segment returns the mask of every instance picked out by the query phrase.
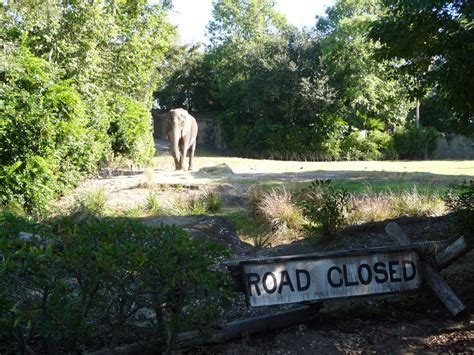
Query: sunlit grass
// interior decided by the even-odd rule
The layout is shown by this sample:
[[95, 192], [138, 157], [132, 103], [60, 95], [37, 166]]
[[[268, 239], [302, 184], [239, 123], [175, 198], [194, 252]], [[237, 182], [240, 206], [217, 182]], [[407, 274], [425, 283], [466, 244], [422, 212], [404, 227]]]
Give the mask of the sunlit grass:
[[164, 213], [164, 209], [161, 205], [159, 200], [159, 196], [154, 192], [150, 192], [147, 197], [144, 210], [145, 211], [150, 215], [159, 215]]
[[292, 200], [292, 196], [291, 192], [285, 189], [273, 189], [262, 194], [262, 198], [257, 205], [257, 211], [270, 225], [273, 231], [277, 233], [284, 233], [290, 230], [294, 230], [297, 231], [302, 229], [305, 222], [302, 211]]
[[70, 213], [77, 215], [90, 216], [104, 216], [110, 213], [110, 210], [106, 208], [107, 197], [104, 188], [98, 188], [85, 191], [81, 196], [77, 197], [71, 209]]

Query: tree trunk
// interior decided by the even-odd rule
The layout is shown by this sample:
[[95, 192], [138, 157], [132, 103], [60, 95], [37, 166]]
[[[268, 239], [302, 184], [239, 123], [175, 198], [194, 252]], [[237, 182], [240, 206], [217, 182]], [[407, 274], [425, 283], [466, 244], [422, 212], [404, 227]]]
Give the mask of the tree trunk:
[[419, 128], [420, 126], [420, 102], [417, 98], [416, 103], [416, 128]]

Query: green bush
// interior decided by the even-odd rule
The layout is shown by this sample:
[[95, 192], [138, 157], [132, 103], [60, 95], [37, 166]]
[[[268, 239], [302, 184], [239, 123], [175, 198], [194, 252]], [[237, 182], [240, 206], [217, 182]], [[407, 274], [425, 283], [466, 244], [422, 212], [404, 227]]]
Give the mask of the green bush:
[[455, 229], [459, 234], [462, 234], [474, 241], [474, 180], [470, 180], [469, 182], [451, 186], [444, 198], [446, 205], [453, 213], [452, 223]]
[[301, 191], [301, 205], [305, 216], [308, 222], [305, 227], [311, 233], [321, 233], [325, 237], [333, 238], [342, 227], [345, 224], [350, 195], [345, 189], [332, 186], [330, 178], [325, 180], [315, 180], [306, 188]]
[[368, 141], [372, 142], [375, 146], [378, 152], [380, 159], [387, 160], [393, 160], [397, 159], [398, 155], [395, 146], [393, 137], [389, 133], [376, 130], [368, 132], [367, 139]]
[[115, 99], [114, 106], [114, 114], [109, 127], [108, 133], [111, 137], [111, 147], [113, 152], [117, 155], [128, 157], [137, 163], [147, 165], [154, 153], [154, 146], [153, 137], [151, 129], [151, 114], [148, 108], [141, 102], [133, 100], [129, 98], [120, 96]]
[[146, 164], [154, 152], [152, 139], [150, 114], [152, 90], [163, 78], [159, 68], [172, 40], [173, 28], [168, 22], [166, 14], [170, 7], [169, 2], [151, 5], [144, 1], [121, 2], [109, 7], [100, 2], [79, 1], [54, 3], [6, 2], [0, 6], [0, 27], [1, 49], [0, 74], [0, 205], [21, 204], [30, 212], [45, 211], [49, 202], [75, 185], [78, 181], [118, 156], [142, 165]]
[[59, 193], [75, 184], [85, 174], [93, 170], [98, 158], [89, 152], [93, 142], [85, 119], [84, 103], [70, 81], [57, 81], [56, 76], [58, 69], [53, 65], [33, 55], [24, 47], [17, 52], [15, 64], [7, 67], [2, 74], [2, 100], [0, 100], [0, 112], [2, 112], [2, 123], [0, 127], [0, 204], [4, 205], [14, 202], [22, 203], [27, 210], [44, 210], [50, 201]]
[[370, 160], [379, 158], [379, 153], [376, 148], [374, 144], [363, 137], [358, 131], [354, 131], [349, 134], [341, 143], [341, 155], [347, 160]]
[[340, 144], [341, 156], [348, 160], [372, 160], [391, 159], [395, 159], [397, 156], [393, 143], [392, 137], [387, 133], [376, 130], [368, 132], [365, 138], [360, 132], [356, 131], [349, 134]]
[[[122, 343], [161, 339], [163, 346], [172, 349], [179, 331], [211, 326], [230, 297], [224, 275], [214, 269], [218, 260], [229, 255], [219, 244], [193, 239], [180, 228], [163, 226], [152, 228], [126, 219], [86, 219], [78, 225], [70, 218], [64, 218], [41, 226], [10, 215], [2, 215], [0, 222], [0, 247], [2, 258], [0, 271], [0, 352], [23, 352], [76, 353], [103, 347], [113, 348]], [[21, 233], [25, 231], [36, 235]]]
[[239, 155], [261, 158], [267, 158], [287, 160], [335, 160], [339, 159], [340, 150], [339, 145], [339, 137], [343, 128], [338, 125], [338, 121], [330, 123], [322, 128], [316, 124], [306, 125], [284, 124], [273, 124], [263, 119], [258, 119], [253, 125], [237, 124], [231, 128], [233, 131], [230, 142], [230, 148]]
[[397, 130], [393, 136], [396, 151], [397, 151], [400, 159], [415, 159], [419, 160], [424, 159], [430, 159], [437, 147], [437, 142], [439, 135], [437, 131], [430, 127], [423, 127], [417, 128], [409, 125], [408, 127]]

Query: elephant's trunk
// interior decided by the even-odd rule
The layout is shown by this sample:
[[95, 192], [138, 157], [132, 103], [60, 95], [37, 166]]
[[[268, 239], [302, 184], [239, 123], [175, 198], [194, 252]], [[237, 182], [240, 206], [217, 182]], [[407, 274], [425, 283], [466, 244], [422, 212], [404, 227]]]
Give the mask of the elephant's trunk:
[[171, 140], [172, 155], [174, 159], [176, 171], [182, 169], [180, 161], [181, 161], [181, 154], [179, 148], [179, 140], [181, 137], [180, 131], [176, 129], [173, 128], [170, 136]]

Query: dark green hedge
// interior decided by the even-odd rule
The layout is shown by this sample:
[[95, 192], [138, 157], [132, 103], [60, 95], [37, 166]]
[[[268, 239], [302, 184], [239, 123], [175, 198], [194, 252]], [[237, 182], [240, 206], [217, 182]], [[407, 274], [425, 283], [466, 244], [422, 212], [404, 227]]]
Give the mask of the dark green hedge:
[[72, 216], [40, 225], [10, 215], [0, 215], [0, 353], [30, 352], [25, 349], [32, 349], [37, 353], [78, 353], [105, 347], [113, 348], [119, 344], [142, 341], [161, 341], [164, 350], [173, 346], [172, 338], [177, 332], [189, 329], [206, 329], [220, 315], [229, 296], [225, 275], [215, 270], [217, 261], [228, 256], [228, 252], [218, 244], [192, 238], [180, 228], [164, 226], [153, 228], [126, 219], [85, 219], [78, 225]]

